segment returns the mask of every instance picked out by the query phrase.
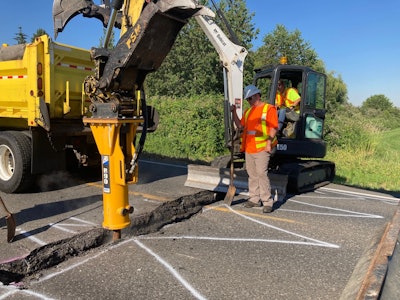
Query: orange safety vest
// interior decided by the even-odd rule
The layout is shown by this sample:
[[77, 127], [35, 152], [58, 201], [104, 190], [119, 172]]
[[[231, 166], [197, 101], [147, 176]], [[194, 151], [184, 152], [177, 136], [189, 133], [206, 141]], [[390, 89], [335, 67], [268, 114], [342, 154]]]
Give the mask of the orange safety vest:
[[285, 95], [283, 95], [279, 92], [276, 93], [275, 105], [279, 108], [284, 107], [285, 105]]
[[[253, 128], [249, 128], [248, 119], [253, 107], [246, 110], [244, 116], [244, 125], [243, 123], [244, 129], [241, 138], [241, 152], [245, 151], [249, 153], [254, 153], [262, 151], [266, 147], [269, 136], [269, 128], [266, 123], [268, 111], [271, 108], [275, 109], [275, 106], [267, 104], [264, 105], [261, 111], [261, 116], [253, 115], [251, 117], [260, 120], [258, 124]], [[273, 115], [272, 125], [276, 127], [278, 126], [277, 116], [276, 111]], [[275, 147], [278, 142], [276, 135], [271, 142], [271, 148]], [[254, 139], [247, 137], [249, 136], [254, 136]], [[254, 111], [253, 114], [258, 112]]]

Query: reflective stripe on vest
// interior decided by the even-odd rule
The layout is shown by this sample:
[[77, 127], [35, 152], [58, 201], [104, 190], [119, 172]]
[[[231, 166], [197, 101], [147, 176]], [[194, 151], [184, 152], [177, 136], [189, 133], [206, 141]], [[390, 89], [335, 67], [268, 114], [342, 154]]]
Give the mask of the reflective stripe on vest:
[[[245, 147], [246, 136], [249, 135], [255, 135], [256, 150], [257, 149], [262, 149], [266, 147], [268, 138], [269, 138], [268, 132], [268, 128], [266, 123], [268, 108], [269, 108], [269, 104], [264, 104], [261, 117], [261, 123], [262, 135], [257, 135], [257, 131], [244, 131], [241, 138], [241, 151], [244, 151]], [[277, 145], [278, 141], [276, 135], [273, 140], [271, 142], [271, 148], [275, 147]], [[251, 108], [246, 111], [244, 118], [245, 118], [245, 127], [247, 124], [247, 120], [249, 115], [251, 111]]]

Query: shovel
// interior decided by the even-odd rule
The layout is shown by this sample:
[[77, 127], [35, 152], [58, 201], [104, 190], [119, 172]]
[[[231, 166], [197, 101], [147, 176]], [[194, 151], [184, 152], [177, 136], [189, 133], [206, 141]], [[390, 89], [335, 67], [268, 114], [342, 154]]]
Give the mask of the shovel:
[[236, 188], [234, 185], [234, 164], [233, 160], [234, 148], [234, 127], [233, 116], [230, 118], [232, 119], [231, 124], [231, 144], [230, 153], [231, 157], [230, 162], [230, 182], [229, 187], [224, 199], [224, 203], [230, 206], [233, 200], [236, 193]]
[[13, 240], [15, 235], [16, 226], [16, 223], [14, 217], [6, 207], [4, 202], [2, 198], [0, 196], [0, 202], [2, 206], [6, 213], [7, 234], [7, 240], [10, 244]]

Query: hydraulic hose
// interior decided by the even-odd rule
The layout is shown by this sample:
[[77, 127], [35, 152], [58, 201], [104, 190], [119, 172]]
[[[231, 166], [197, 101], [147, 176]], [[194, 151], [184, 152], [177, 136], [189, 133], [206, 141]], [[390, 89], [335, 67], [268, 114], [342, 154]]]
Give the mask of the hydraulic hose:
[[144, 119], [143, 117], [144, 121], [142, 127], [142, 132], [137, 146], [134, 154], [131, 161], [131, 167], [129, 171], [129, 174], [133, 174], [134, 171], [137, 165], [138, 160], [144, 148], [144, 146], [147, 134], [148, 122], [148, 113], [146, 101], [144, 91], [142, 91], [141, 94], [142, 95], [141, 99], [141, 103]]

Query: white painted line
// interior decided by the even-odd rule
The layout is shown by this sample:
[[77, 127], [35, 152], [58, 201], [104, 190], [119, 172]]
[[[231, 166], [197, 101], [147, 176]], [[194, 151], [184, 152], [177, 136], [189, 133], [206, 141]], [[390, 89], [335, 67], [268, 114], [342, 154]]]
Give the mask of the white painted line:
[[252, 222], [254, 222], [266, 227], [279, 231], [298, 237], [302, 239], [305, 239], [321, 245], [321, 246], [333, 248], [341, 248], [337, 245], [321, 241], [311, 238], [280, 228], [261, 221], [255, 219], [248, 216], [242, 214], [234, 210], [229, 206], [225, 205], [228, 209], [239, 216], [248, 220]]
[[304, 198], [310, 199], [309, 198], [315, 199], [319, 199], [336, 200], [346, 200], [348, 201], [350, 199], [359, 199], [363, 200], [366, 198], [364, 197], [357, 197], [349, 195], [345, 196], [346, 197], [341, 196], [339, 197], [335, 195], [331, 195], [329, 196], [325, 194], [325, 196], [317, 196], [308, 194], [304, 194], [302, 195], [296, 195], [293, 197], [287, 199], [291, 199]]
[[19, 233], [21, 234], [32, 241], [42, 246], [47, 244], [47, 243], [33, 236], [29, 233], [25, 231], [21, 230], [17, 228], [17, 231], [21, 232]]
[[333, 192], [334, 192], [342, 194], [349, 194], [353, 195], [366, 197], [376, 199], [388, 200], [393, 201], [399, 202], [400, 200], [399, 198], [396, 198], [392, 196], [376, 195], [365, 193], [352, 191], [348, 191], [331, 188], [326, 187], [322, 187], [319, 189]]
[[144, 240], [165, 240], [163, 239], [171, 240], [169, 239], [176, 240], [182, 240], [186, 239], [195, 240], [221, 241], [244, 242], [252, 242], [273, 243], [290, 244], [303, 245], [323, 247], [334, 248], [339, 248], [339, 246], [326, 243], [323, 244], [319, 241], [314, 243], [310, 242], [299, 241], [287, 240], [263, 239], [253, 238], [231, 238], [217, 237], [195, 236], [179, 236], [157, 237], [151, 237], [141, 236], [137, 239]]
[[185, 280], [174, 268], [159, 256], [150, 249], [147, 247], [142, 243], [136, 239], [132, 240], [139, 246], [151, 255], [169, 271], [187, 290], [189, 290], [192, 295], [197, 299], [207, 299], [203, 296]]
[[109, 248], [103, 250], [95, 255], [88, 258], [57, 272], [52, 273], [42, 277], [36, 282], [31, 283], [33, 286], [34, 284], [46, 281], [54, 277], [74, 269], [79, 266], [102, 255], [108, 251], [115, 248], [119, 247], [129, 242], [134, 242], [143, 249], [150, 254], [155, 257], [157, 261], [158, 261], [166, 267], [168, 271], [172, 273], [176, 279], [177, 278], [192, 294], [192, 295], [198, 299], [206, 299], [196, 290], [166, 262], [162, 258], [156, 254], [151, 250], [141, 243], [135, 238], [126, 240], [115, 245]]
[[19, 289], [18, 291], [17, 289], [13, 287], [13, 290], [11, 290], [7, 292], [4, 294], [0, 295], [0, 300], [2, 300], [8, 298], [8, 297], [13, 295], [17, 293], [18, 293]]
[[42, 294], [38, 293], [25, 289], [24, 290], [20, 290], [20, 292], [26, 294], [37, 297], [43, 300], [55, 300], [55, 298], [50, 298]]
[[206, 212], [210, 210], [215, 210], [216, 207], [222, 207], [226, 204], [222, 203], [218, 205], [211, 205], [207, 208], [203, 207], [202, 212]]
[[[327, 215], [340, 216], [353, 217], [374, 218], [380, 219], [384, 218], [382, 216], [364, 213], [347, 210], [335, 208], [327, 206], [323, 206], [304, 202], [296, 200], [289, 199], [288, 201], [308, 206], [320, 208], [330, 210], [344, 212], [348, 214], [331, 214], [314, 212], [304, 211], [298, 211], [296, 212], [315, 214]], [[279, 209], [279, 210], [288, 211], [297, 211], [295, 210], [283, 209]]]
[[373, 217], [366, 215], [356, 215], [344, 214], [326, 213], [322, 213], [309, 211], [305, 211], [288, 209], [281, 209], [281, 208], [278, 210], [283, 211], [299, 213], [308, 214], [325, 216], [342, 217], [362, 218], [384, 218], [380, 216], [374, 217]]
[[0, 300], [7, 299], [10, 295], [10, 297], [17, 294], [27, 294], [31, 296], [35, 296], [36, 297], [43, 300], [53, 300], [56, 298], [51, 298], [40, 293], [35, 292], [31, 290], [25, 289], [21, 289], [17, 287], [12, 285], [7, 285], [9, 286], [1, 286], [2, 290], [4, 288], [8, 290], [7, 293], [0, 295]]
[[75, 217], [70, 217], [71, 220], [74, 220], [82, 223], [91, 225], [96, 226], [98, 226], [98, 224], [85, 220], [80, 219]]
[[70, 230], [65, 228], [61, 225], [52, 223], [49, 223], [49, 227], [50, 226], [54, 228], [58, 229], [62, 231], [74, 234], [75, 234], [78, 232]]
[[62, 227], [86, 227], [90, 227], [93, 225], [89, 224], [84, 224], [68, 223], [63, 223], [65, 222], [61, 223], [55, 224], [55, 226]]
[[36, 282], [30, 283], [33, 284], [38, 283], [49, 280], [50, 279], [58, 275], [62, 274], [90, 261], [91, 260], [96, 258], [102, 255], [108, 251], [123, 245], [131, 241], [132, 240], [128, 240], [121, 242], [108, 248], [103, 250], [95, 255], [87, 258], [75, 264], [73, 264], [68, 267], [57, 272], [52, 273], [42, 277]]

